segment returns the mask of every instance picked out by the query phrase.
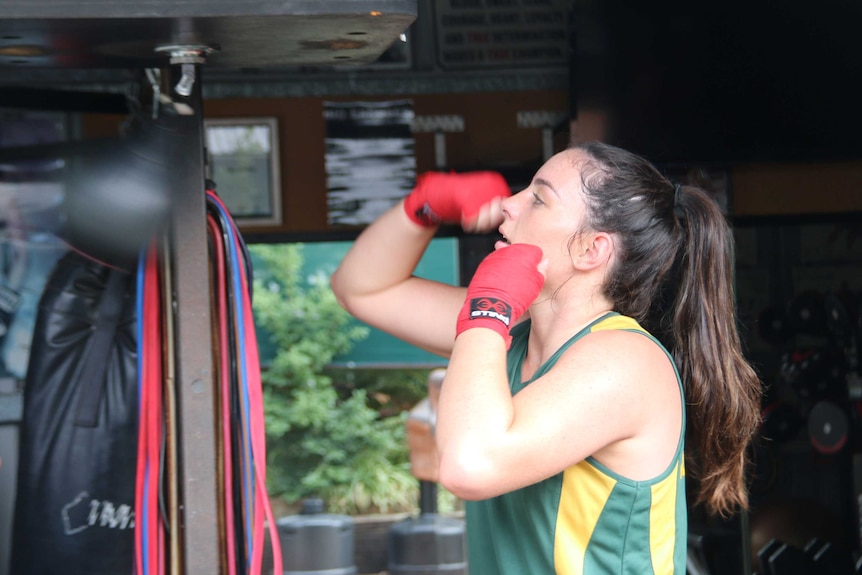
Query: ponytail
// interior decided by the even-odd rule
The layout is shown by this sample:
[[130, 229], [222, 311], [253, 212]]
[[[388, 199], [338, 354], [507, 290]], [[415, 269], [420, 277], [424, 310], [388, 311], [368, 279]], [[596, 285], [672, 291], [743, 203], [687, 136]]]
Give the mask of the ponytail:
[[685, 186], [682, 190], [676, 211], [683, 238], [676, 282], [678, 289], [671, 316], [672, 352], [685, 385], [688, 405], [690, 444], [687, 463], [699, 484], [695, 503], [703, 503], [711, 513], [726, 517], [748, 506], [748, 495], [745, 483], [748, 447], [759, 425], [761, 385], [756, 373], [744, 357], [737, 327], [734, 291], [734, 253], [732, 232], [717, 204], [702, 189]]

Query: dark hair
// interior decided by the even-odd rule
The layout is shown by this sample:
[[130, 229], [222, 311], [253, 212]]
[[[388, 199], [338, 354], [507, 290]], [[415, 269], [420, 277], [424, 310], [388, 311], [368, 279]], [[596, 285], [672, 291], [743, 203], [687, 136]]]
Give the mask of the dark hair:
[[755, 371], [744, 357], [736, 322], [734, 291], [734, 242], [729, 224], [716, 202], [705, 191], [693, 186], [676, 186], [647, 160], [622, 149], [602, 143], [594, 142], [576, 146], [589, 156], [581, 165], [582, 183], [587, 205], [586, 226], [615, 236], [616, 260], [605, 281], [604, 292], [619, 313], [631, 316], [663, 342], [672, 354], [684, 384], [687, 404], [689, 445], [694, 449], [686, 452], [686, 466], [699, 484], [695, 504], [704, 503], [710, 513], [726, 516], [749, 506], [745, 480], [749, 446], [759, 425], [761, 384]]

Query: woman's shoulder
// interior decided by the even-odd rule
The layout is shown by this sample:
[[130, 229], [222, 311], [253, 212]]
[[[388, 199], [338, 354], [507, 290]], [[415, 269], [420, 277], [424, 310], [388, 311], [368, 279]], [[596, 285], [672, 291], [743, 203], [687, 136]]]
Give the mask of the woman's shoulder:
[[[580, 337], [560, 352], [555, 368], [570, 375], [576, 381], [588, 381], [598, 389], [603, 389], [606, 393], [623, 395], [632, 398], [642, 395], [646, 398], [656, 390], [665, 388], [670, 392], [677, 388], [677, 375], [671, 356], [659, 342], [630, 319], [623, 316], [615, 316], [605, 321]], [[640, 383], [635, 386], [631, 384], [635, 381]], [[611, 323], [618, 327], [611, 328]]]

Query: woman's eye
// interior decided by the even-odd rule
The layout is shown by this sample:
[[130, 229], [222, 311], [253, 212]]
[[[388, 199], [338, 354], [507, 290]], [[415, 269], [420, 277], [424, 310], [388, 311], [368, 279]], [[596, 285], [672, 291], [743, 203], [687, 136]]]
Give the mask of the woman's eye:
[[534, 192], [532, 193], [533, 199], [533, 204], [535, 205], [539, 205], [543, 204], [543, 202], [539, 196]]

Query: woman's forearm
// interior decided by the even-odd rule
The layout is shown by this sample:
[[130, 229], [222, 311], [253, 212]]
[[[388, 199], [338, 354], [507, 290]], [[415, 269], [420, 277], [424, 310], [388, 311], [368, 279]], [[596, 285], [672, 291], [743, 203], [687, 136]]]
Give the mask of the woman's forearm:
[[409, 220], [404, 211], [403, 204], [399, 202], [364, 230], [356, 240], [331, 278], [331, 286], [339, 302], [349, 311], [356, 299], [380, 293], [410, 278], [436, 231], [437, 227], [422, 227]]

